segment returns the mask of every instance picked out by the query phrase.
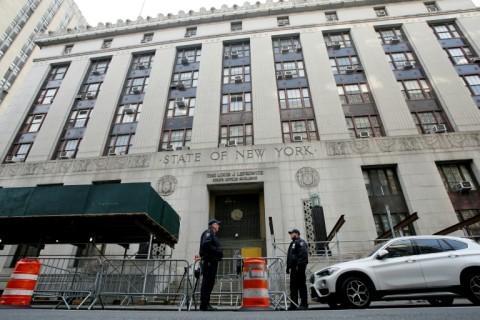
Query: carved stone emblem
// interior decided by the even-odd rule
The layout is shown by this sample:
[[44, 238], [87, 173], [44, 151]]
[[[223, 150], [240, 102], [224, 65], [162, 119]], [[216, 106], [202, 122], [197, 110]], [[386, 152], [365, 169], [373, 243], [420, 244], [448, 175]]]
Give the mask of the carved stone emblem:
[[238, 221], [242, 219], [243, 217], [243, 212], [239, 209], [235, 209], [231, 212], [231, 216], [233, 220]]
[[175, 190], [176, 186], [178, 182], [176, 178], [174, 176], [170, 175], [165, 175], [158, 180], [157, 185], [157, 191], [160, 195], [165, 196], [167, 196], [173, 194]]
[[296, 180], [300, 187], [306, 187], [304, 188], [314, 187], [318, 185], [320, 178], [318, 172], [314, 169], [310, 167], [303, 167], [296, 172]]

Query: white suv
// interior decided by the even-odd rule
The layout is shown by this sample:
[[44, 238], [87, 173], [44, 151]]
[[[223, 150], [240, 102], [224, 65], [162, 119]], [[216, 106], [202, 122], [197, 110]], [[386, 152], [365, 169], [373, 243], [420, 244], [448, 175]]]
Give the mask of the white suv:
[[310, 278], [312, 298], [317, 298], [321, 302], [326, 303], [332, 308], [344, 307], [349, 308], [367, 308], [373, 300], [387, 299], [391, 300], [424, 298], [433, 305], [449, 305], [453, 303], [455, 296], [462, 296], [467, 298], [476, 305], [480, 305], [480, 244], [468, 239], [434, 235], [432, 236], [412, 236], [395, 238], [377, 245], [372, 251], [360, 259], [333, 265], [316, 272]]

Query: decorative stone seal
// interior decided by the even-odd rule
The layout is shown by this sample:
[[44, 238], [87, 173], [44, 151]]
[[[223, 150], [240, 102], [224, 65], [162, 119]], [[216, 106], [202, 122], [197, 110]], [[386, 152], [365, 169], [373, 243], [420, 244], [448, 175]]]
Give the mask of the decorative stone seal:
[[314, 169], [310, 167], [304, 167], [299, 169], [296, 173], [296, 180], [300, 187], [308, 188], [310, 187], [314, 187], [318, 185], [320, 180], [319, 173]]
[[174, 176], [170, 175], [165, 175], [158, 180], [157, 185], [157, 192], [162, 196], [167, 196], [173, 194], [176, 188], [176, 186], [178, 182], [176, 178]]

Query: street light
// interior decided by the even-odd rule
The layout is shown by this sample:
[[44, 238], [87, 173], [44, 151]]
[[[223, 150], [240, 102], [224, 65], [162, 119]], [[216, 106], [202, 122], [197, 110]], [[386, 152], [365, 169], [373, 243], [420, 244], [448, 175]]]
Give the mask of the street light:
[[318, 195], [319, 194], [312, 194], [310, 197], [311, 202], [311, 206], [314, 207], [320, 207], [320, 199]]

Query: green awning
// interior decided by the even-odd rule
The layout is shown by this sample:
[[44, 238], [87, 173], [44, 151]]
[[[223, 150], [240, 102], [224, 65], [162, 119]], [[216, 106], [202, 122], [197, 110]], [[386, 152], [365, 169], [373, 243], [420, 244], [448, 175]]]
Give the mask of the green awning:
[[90, 237], [96, 243], [116, 243], [120, 244], [148, 242], [152, 233], [157, 243], [165, 243], [172, 246], [178, 241], [180, 218], [173, 208], [159, 196], [149, 183], [124, 183], [116, 184], [54, 186], [42, 186], [26, 188], [10, 188], [0, 189], [0, 234], [1, 244], [40, 244], [63, 243], [77, 244], [90, 242]]

